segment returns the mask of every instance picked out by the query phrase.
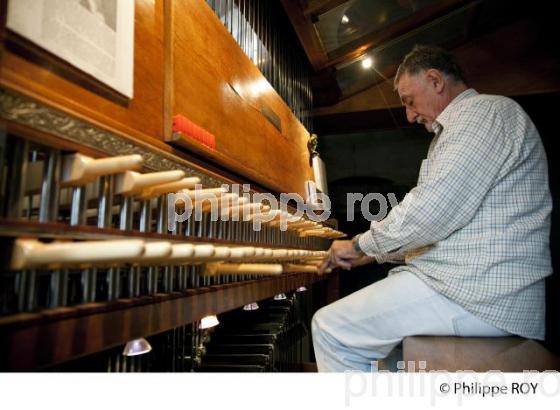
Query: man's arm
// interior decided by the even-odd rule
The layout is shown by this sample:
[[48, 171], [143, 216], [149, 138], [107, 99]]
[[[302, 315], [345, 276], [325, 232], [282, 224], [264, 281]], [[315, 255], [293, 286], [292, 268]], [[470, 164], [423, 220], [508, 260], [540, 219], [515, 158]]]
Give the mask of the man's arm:
[[512, 154], [513, 143], [505, 133], [503, 123], [495, 108], [490, 104], [484, 104], [484, 107], [465, 109], [458, 113], [447, 126], [442, 137], [435, 146], [432, 158], [428, 159], [426, 177], [395, 207], [384, 220], [372, 223], [371, 229], [360, 236], [359, 243], [361, 248], [367, 255], [374, 256], [417, 248], [438, 242], [464, 226], [471, 220], [479, 208], [487, 193], [499, 178], [505, 163]]

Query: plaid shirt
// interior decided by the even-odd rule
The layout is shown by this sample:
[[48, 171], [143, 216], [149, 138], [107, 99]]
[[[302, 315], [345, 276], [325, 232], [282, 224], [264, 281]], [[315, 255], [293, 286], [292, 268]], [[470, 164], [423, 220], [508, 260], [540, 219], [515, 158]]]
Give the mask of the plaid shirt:
[[551, 202], [549, 188], [546, 156], [539, 134], [531, 120], [518, 104], [505, 97], [479, 94], [470, 88], [457, 96], [438, 117], [433, 125], [435, 133], [426, 158], [422, 163], [417, 186], [381, 221], [371, 223], [371, 229], [359, 237], [359, 245], [365, 253], [383, 262], [405, 255], [406, 265], [394, 268], [391, 273], [405, 270], [414, 273], [430, 286], [481, 319], [505, 331], [529, 338], [544, 339], [545, 291], [544, 278], [552, 273], [549, 245]]

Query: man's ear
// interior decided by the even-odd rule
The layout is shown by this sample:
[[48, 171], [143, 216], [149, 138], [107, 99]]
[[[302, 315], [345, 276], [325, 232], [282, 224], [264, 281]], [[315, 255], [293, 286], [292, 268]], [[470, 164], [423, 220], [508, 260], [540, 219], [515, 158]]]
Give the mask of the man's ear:
[[436, 93], [440, 93], [444, 91], [445, 85], [445, 78], [443, 74], [439, 70], [435, 69], [428, 69], [426, 72], [426, 78], [428, 85], [434, 89]]

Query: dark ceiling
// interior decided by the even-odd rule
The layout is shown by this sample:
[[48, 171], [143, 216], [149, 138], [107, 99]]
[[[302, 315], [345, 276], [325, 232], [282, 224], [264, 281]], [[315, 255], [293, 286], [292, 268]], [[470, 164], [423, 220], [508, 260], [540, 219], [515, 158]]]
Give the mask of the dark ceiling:
[[[393, 76], [402, 57], [416, 44], [435, 44], [451, 50], [469, 43], [478, 38], [520, 20], [530, 18], [536, 21], [542, 21], [543, 35], [537, 40], [541, 43], [548, 42], [551, 48], [557, 48], [550, 37], [552, 18], [552, 8], [555, 2], [535, 1], [531, 3], [506, 0], [354, 0], [347, 1], [332, 0], [281, 0], [315, 72], [314, 89], [316, 107], [333, 105], [385, 81]], [[371, 58], [372, 67], [368, 69], [363, 68], [363, 59]], [[559, 53], [553, 52], [549, 57], [557, 59]], [[503, 42], [511, 42], [513, 38], [503, 38]]]

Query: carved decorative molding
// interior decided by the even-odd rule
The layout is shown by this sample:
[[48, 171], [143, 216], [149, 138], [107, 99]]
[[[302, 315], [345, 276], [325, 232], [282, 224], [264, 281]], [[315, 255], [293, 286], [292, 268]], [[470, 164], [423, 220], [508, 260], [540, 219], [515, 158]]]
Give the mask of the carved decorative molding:
[[179, 169], [184, 171], [190, 176], [200, 176], [203, 185], [210, 187], [219, 186], [229, 181], [218, 179], [202, 172], [198, 169], [189, 167], [182, 162], [176, 161], [144, 146], [136, 143], [123, 137], [56, 110], [8, 90], [0, 89], [0, 117], [29, 127], [94, 149], [111, 156], [119, 155], [140, 154], [144, 159], [144, 166], [150, 170], [157, 171], [174, 170]]

